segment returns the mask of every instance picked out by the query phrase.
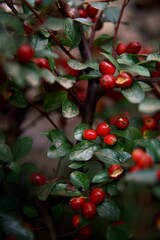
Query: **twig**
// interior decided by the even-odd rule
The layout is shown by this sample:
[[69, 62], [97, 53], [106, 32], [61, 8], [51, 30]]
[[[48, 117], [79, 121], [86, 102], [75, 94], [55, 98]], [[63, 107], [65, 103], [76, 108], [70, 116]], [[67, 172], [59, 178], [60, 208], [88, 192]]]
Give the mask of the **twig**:
[[5, 1], [7, 5], [12, 11], [14, 14], [17, 14], [18, 12], [14, 6], [13, 2], [11, 1], [13, 0], [5, 0]]
[[37, 12], [27, 0], [23, 0], [23, 1], [31, 11], [40, 22], [41, 23], [43, 23], [44, 22], [42, 18], [41, 17]]

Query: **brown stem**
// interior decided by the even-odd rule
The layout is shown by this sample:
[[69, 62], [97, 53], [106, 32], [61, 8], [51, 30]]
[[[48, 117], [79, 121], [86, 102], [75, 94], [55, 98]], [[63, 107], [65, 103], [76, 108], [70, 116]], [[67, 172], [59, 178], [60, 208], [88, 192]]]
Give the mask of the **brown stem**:
[[30, 10], [40, 22], [41, 23], [43, 23], [43, 19], [41, 17], [37, 12], [27, 0], [23, 0], [23, 1]]
[[115, 49], [117, 38], [118, 33], [121, 21], [124, 11], [124, 10], [127, 5], [129, 1], [130, 0], [123, 0], [123, 2], [121, 10], [117, 23], [115, 27], [114, 34], [114, 36], [112, 48], [112, 55], [115, 56]]
[[14, 6], [13, 2], [11, 1], [13, 0], [5, 0], [5, 1], [7, 5], [12, 11], [15, 15], [18, 13], [18, 12]]

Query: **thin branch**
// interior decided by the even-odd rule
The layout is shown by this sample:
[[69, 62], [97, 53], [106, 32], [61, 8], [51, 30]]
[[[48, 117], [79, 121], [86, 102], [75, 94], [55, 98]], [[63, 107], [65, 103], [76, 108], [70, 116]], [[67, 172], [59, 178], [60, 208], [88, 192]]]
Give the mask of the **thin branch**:
[[112, 49], [112, 55], [115, 56], [115, 49], [117, 38], [118, 33], [121, 21], [124, 11], [124, 10], [127, 5], [129, 1], [130, 0], [123, 0], [123, 2], [121, 10], [117, 23], [115, 27], [114, 34], [113, 44]]
[[14, 6], [13, 2], [11, 1], [13, 0], [5, 0], [5, 1], [7, 5], [12, 11], [15, 15], [18, 13], [18, 12]]
[[37, 12], [27, 0], [23, 0], [23, 1], [30, 10], [40, 22], [41, 23], [43, 23], [44, 22], [42, 18], [41, 17]]

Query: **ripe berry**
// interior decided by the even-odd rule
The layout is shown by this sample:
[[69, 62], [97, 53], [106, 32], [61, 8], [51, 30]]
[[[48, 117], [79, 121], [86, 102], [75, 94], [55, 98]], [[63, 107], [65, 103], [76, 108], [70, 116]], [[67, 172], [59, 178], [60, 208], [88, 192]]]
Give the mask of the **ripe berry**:
[[110, 127], [107, 123], [103, 122], [99, 124], [98, 123], [96, 130], [98, 136], [103, 136], [107, 135], [110, 131]]
[[86, 219], [91, 219], [95, 217], [96, 215], [96, 206], [91, 202], [86, 202], [82, 207], [82, 213], [83, 217], [88, 218]]
[[70, 200], [69, 204], [72, 209], [72, 210], [77, 211], [79, 211], [81, 209], [85, 202], [86, 201], [84, 197], [80, 196], [81, 197], [75, 197], [71, 199]]
[[140, 169], [144, 169], [152, 167], [154, 162], [153, 159], [149, 154], [145, 153], [144, 153], [142, 157], [137, 160], [136, 163], [139, 167]]
[[95, 8], [88, 4], [88, 7], [87, 5], [86, 10], [88, 17], [93, 18], [97, 15], [98, 11], [99, 10]]
[[91, 238], [92, 234], [92, 230], [89, 226], [85, 226], [81, 228], [80, 228], [78, 232], [78, 234], [80, 238], [80, 239], [87, 240]]
[[125, 129], [129, 126], [129, 122], [128, 118], [124, 117], [121, 117], [117, 119], [115, 123], [115, 126], [120, 129]]
[[116, 136], [112, 134], [107, 134], [109, 135], [104, 136], [104, 141], [107, 145], [111, 146], [116, 144], [117, 140]]
[[99, 83], [102, 88], [107, 91], [108, 90], [112, 90], [116, 85], [116, 78], [112, 75], [106, 75], [102, 76], [99, 80]]
[[82, 18], [86, 18], [87, 16], [87, 11], [85, 9], [81, 8], [79, 8], [78, 11], [80, 17]]
[[160, 70], [157, 70], [153, 71], [150, 73], [151, 77], [160, 77]]
[[97, 205], [103, 202], [105, 198], [105, 194], [106, 195], [104, 190], [101, 188], [94, 188], [91, 192], [89, 196], [90, 197], [90, 201], [94, 204]]
[[126, 52], [126, 47], [127, 45], [123, 43], [119, 43], [116, 48], [116, 51], [118, 55], [120, 55]]
[[138, 160], [140, 159], [144, 156], [145, 152], [142, 148], [135, 148], [132, 152], [131, 156], [132, 154], [132, 159], [136, 162], [140, 161]]
[[111, 178], [115, 179], [119, 178], [122, 174], [124, 170], [119, 164], [115, 164], [111, 165], [108, 169], [108, 173]]
[[158, 71], [160, 71], [160, 62], [156, 62], [156, 65], [155, 66]]
[[151, 130], [152, 130], [156, 129], [157, 125], [157, 121], [152, 117], [147, 117], [147, 116], [143, 118], [143, 122], [146, 127]]
[[21, 63], [28, 63], [34, 56], [34, 50], [29, 44], [25, 43], [21, 45], [18, 49], [16, 55], [17, 60]]
[[141, 50], [141, 43], [137, 41], [133, 41], [131, 42], [127, 45], [126, 50], [127, 53], [136, 54]]
[[131, 74], [126, 72], [123, 72], [119, 74], [116, 79], [116, 83], [118, 87], [122, 88], [126, 88], [131, 86], [133, 82], [133, 79]]
[[75, 228], [79, 227], [80, 223], [80, 215], [74, 215], [72, 218], [72, 226]]
[[111, 62], [107, 61], [101, 61], [99, 65], [99, 70], [102, 75], [113, 75], [115, 73], [116, 69], [115, 67]]
[[83, 134], [83, 138], [87, 140], [95, 140], [97, 138], [97, 134], [95, 130], [91, 129], [88, 129], [84, 130]]
[[43, 68], [50, 69], [50, 65], [48, 60], [44, 58], [35, 58], [33, 61], [40, 67], [38, 68]]
[[40, 186], [45, 184], [46, 180], [45, 176], [43, 174], [39, 173], [33, 173], [30, 178], [32, 184], [36, 186]]

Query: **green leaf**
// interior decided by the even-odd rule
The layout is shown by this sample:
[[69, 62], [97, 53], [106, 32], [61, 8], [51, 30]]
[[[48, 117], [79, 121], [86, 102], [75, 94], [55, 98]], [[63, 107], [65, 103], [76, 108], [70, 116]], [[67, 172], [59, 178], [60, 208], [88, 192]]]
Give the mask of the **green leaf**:
[[0, 225], [4, 232], [8, 235], [13, 235], [17, 237], [18, 238], [22, 238], [24, 240], [33, 240], [34, 238], [33, 234], [30, 229], [26, 227], [19, 221], [14, 217], [8, 213], [1, 211], [0, 212]]
[[103, 17], [104, 21], [108, 21], [113, 23], [113, 24], [117, 23], [120, 13], [120, 8], [116, 7], [108, 7], [108, 8], [104, 10], [104, 12], [105, 16]]
[[89, 189], [89, 185], [90, 185], [89, 179], [87, 175], [79, 171], [75, 171], [71, 173], [70, 178], [71, 183], [77, 188], [88, 189]]
[[156, 172], [158, 171], [155, 169], [148, 169], [146, 170], [140, 170], [126, 175], [126, 178], [125, 176], [126, 181], [131, 182], [135, 182], [133, 183], [140, 184], [155, 185], [157, 181]]
[[142, 102], [145, 96], [144, 92], [140, 85], [139, 86], [138, 82], [134, 82], [131, 87], [123, 89], [122, 88], [122, 93], [127, 100], [132, 103], [138, 103]]
[[88, 64], [86, 63], [82, 63], [78, 61], [73, 59], [69, 59], [67, 63], [72, 69], [77, 70], [83, 70], [87, 68], [88, 68]]
[[139, 104], [138, 109], [139, 111], [145, 113], [150, 114], [160, 110], [160, 100], [155, 98], [146, 98]]
[[107, 171], [106, 170], [102, 170], [98, 172], [94, 175], [94, 176], [92, 180], [92, 183], [102, 183], [106, 181], [109, 181], [107, 180], [111, 177], [109, 177]]
[[89, 141], [85, 140], [75, 145], [72, 149], [70, 155], [70, 160], [73, 161], [87, 161], [92, 158], [96, 150], [97, 151], [99, 149], [99, 145], [95, 144], [96, 143]]
[[62, 106], [62, 114], [64, 118], [71, 118], [77, 116], [78, 116], [79, 112], [79, 108], [77, 107], [78, 106], [69, 100], [67, 99], [63, 101]]
[[68, 18], [65, 21], [65, 36], [69, 41], [69, 47], [73, 48], [72, 49], [79, 45], [79, 44], [81, 40], [81, 34], [77, 25], [72, 19]]
[[148, 61], [160, 61], [160, 54], [154, 53], [152, 53], [148, 55], [146, 59]]
[[74, 138], [79, 141], [82, 141], [83, 140], [83, 136], [81, 135], [83, 135], [83, 131], [89, 128], [90, 126], [88, 124], [84, 123], [81, 123], [75, 127], [74, 132]]
[[25, 137], [18, 139], [14, 144], [12, 148], [12, 152], [15, 160], [17, 160], [27, 155], [30, 151], [32, 147], [32, 138], [30, 137]]
[[103, 53], [101, 53], [102, 55], [114, 65], [119, 72], [120, 68], [119, 65], [113, 56], [109, 54]]
[[79, 75], [79, 80], [87, 80], [94, 79], [98, 79], [102, 76], [99, 71], [95, 70], [93, 70], [91, 71], [86, 74], [86, 73], [80, 76]]
[[141, 132], [138, 128], [134, 127], [131, 127], [133, 126], [127, 128], [127, 129], [122, 130], [117, 128], [118, 127], [112, 126], [111, 125], [111, 130], [112, 134], [114, 134], [119, 137], [123, 137], [127, 139], [132, 140], [142, 139], [143, 137], [142, 133]]
[[81, 192], [79, 190], [73, 189], [72, 190], [68, 188], [67, 184], [61, 183], [57, 183], [52, 189], [50, 194], [53, 195], [64, 196], [73, 197], [78, 196], [82, 196]]
[[23, 207], [23, 211], [25, 215], [31, 218], [34, 218], [38, 216], [38, 213], [35, 207], [31, 205], [26, 205]]
[[67, 93], [63, 91], [58, 91], [60, 92], [47, 93], [44, 98], [44, 107], [46, 111], [53, 111], [61, 107], [64, 100], [67, 99]]
[[58, 147], [52, 146], [50, 147], [47, 153], [47, 156], [50, 158], [60, 158], [69, 154], [71, 150], [71, 147], [69, 143], [64, 143]]
[[38, 57], [49, 58], [53, 57], [51, 58], [58, 58], [58, 55], [49, 49], [42, 49], [44, 50], [39, 50], [35, 52], [35, 56]]
[[117, 221], [120, 217], [120, 210], [117, 206], [115, 202], [109, 199], [105, 199], [105, 200], [102, 204], [97, 206], [97, 209], [98, 215], [102, 217], [102, 218], [106, 218], [108, 220], [113, 221]]
[[102, 11], [109, 5], [107, 2], [90, 2], [90, 5], [95, 8], [99, 10], [103, 10]]
[[21, 165], [22, 170], [24, 170], [26, 172], [30, 173], [34, 173], [38, 171], [38, 169], [37, 165], [33, 163], [26, 162]]
[[18, 91], [13, 91], [11, 97], [9, 98], [9, 102], [13, 105], [20, 108], [24, 108], [28, 105], [27, 100], [23, 92], [16, 90]]
[[44, 79], [48, 82], [53, 84], [54, 82], [55, 84], [56, 79], [55, 81], [55, 77], [51, 71], [47, 69], [41, 69], [40, 73], [40, 77], [43, 79]]
[[75, 18], [74, 21], [81, 23], [81, 24], [89, 26], [93, 26], [93, 22], [89, 19], [85, 18]]
[[58, 220], [59, 222], [62, 218], [62, 216], [64, 212], [64, 202], [60, 202], [62, 203], [59, 203], [55, 205], [51, 208], [51, 212], [53, 217], [56, 221]]
[[4, 144], [0, 144], [0, 160], [4, 162], [8, 162], [8, 163], [13, 161], [13, 156], [11, 150], [9, 146]]
[[129, 159], [130, 159], [131, 155], [127, 152], [123, 151], [124, 152], [114, 151], [113, 150], [106, 148], [102, 149], [101, 149], [95, 153], [96, 157], [103, 162], [109, 165], [116, 164], [121, 164]]
[[72, 169], [78, 169], [83, 167], [84, 163], [85, 162], [75, 162], [71, 163], [68, 167]]
[[16, 173], [20, 173], [21, 169], [21, 164], [18, 162], [11, 162], [10, 164], [9, 162], [9, 167], [12, 171]]
[[124, 229], [124, 226], [122, 229], [122, 226], [108, 226], [107, 229], [106, 236], [107, 240], [127, 240], [132, 239], [129, 237], [128, 230], [127, 226], [126, 225]]
[[59, 129], [55, 129], [53, 130], [52, 130], [44, 132], [44, 135], [57, 147], [61, 146], [63, 144], [67, 141], [65, 134], [60, 130]]
[[126, 67], [125, 70], [130, 73], [132, 74], [136, 74], [135, 73], [141, 76], [149, 77], [150, 75], [150, 74], [149, 70], [145, 67], [137, 65], [131, 65], [133, 66]]
[[75, 82], [75, 78], [73, 76], [70, 76], [66, 77], [55, 77], [55, 79], [60, 85], [66, 89], [68, 89], [72, 87]]
[[49, 17], [45, 20], [45, 21], [43, 25], [44, 27], [54, 31], [57, 31], [63, 29], [64, 25], [64, 20], [63, 18]]
[[[118, 63], [124, 65], [128, 65], [128, 66], [137, 64], [139, 62], [138, 58], [134, 55], [133, 54], [123, 53], [125, 54], [120, 54], [122, 55], [118, 56], [117, 61]], [[122, 69], [123, 71], [123, 66]]]
[[39, 200], [42, 201], [46, 201], [46, 200], [50, 194], [52, 189], [54, 186], [55, 184], [56, 186], [56, 182], [52, 182], [50, 183], [44, 184], [44, 185], [37, 188], [36, 194]]

